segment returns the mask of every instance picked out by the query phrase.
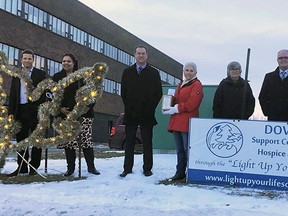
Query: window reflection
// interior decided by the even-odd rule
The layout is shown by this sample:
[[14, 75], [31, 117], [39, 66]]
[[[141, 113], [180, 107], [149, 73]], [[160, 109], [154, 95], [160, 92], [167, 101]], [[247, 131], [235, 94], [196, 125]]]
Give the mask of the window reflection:
[[[55, 33], [74, 41], [75, 42], [88, 47], [95, 51], [103, 54], [126, 65], [131, 65], [136, 62], [134, 56], [119, 49], [106, 42], [103, 41], [92, 35], [91, 35], [84, 31], [79, 29], [76, 27], [50, 14], [48, 14], [42, 10], [21, 0], [0, 0], [0, 8], [15, 15], [19, 16], [23, 16], [23, 18], [37, 25], [47, 29]], [[179, 79], [167, 73], [156, 68], [160, 74], [161, 80], [170, 84], [174, 85], [180, 82]], [[56, 67], [54, 66], [49, 69], [53, 74]], [[117, 92], [119, 88], [115, 87], [114, 90], [109, 90], [112, 91]], [[23, 3], [23, 12], [21, 6]], [[16, 62], [13, 59], [12, 63]]]
[[[54, 74], [62, 69], [62, 66], [60, 62], [57, 62], [38, 55], [35, 55], [34, 66], [43, 70], [47, 70], [47, 73], [51, 76], [55, 75]], [[17, 48], [0, 43], [0, 51], [4, 52], [8, 59], [8, 63], [17, 67], [20, 61], [21, 50], [17, 49]], [[111, 93], [120, 95], [121, 89], [121, 84], [117, 82], [108, 79], [104, 79], [104, 85], [103, 87], [104, 91]]]

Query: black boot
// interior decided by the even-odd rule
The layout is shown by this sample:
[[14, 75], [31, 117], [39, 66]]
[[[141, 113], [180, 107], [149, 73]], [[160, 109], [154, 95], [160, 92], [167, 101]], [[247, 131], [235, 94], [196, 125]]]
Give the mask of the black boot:
[[83, 148], [84, 157], [86, 161], [88, 169], [88, 172], [96, 175], [98, 175], [101, 173], [95, 168], [94, 161], [94, 153], [93, 148]]
[[26, 150], [22, 150], [18, 152], [21, 156], [18, 155], [17, 160], [18, 165], [17, 169], [13, 172], [7, 175], [7, 177], [19, 176], [17, 175], [20, 174], [28, 173], [28, 165], [23, 161], [22, 157], [25, 158], [25, 159], [27, 162], [29, 157], [28, 150], [29, 152], [28, 147]]
[[18, 167], [15, 171], [9, 174], [7, 174], [7, 177], [19, 176], [17, 175], [20, 174], [28, 173], [28, 168], [24, 169], [26, 168], [22, 169], [24, 168], [20, 169], [20, 167]]
[[63, 175], [66, 176], [70, 176], [74, 173], [75, 167], [76, 153], [75, 149], [65, 148], [65, 152], [67, 164], [67, 170], [65, 174]]
[[185, 173], [183, 174], [176, 173], [173, 177], [170, 178], [171, 181], [175, 181], [182, 180], [186, 178], [186, 174]]

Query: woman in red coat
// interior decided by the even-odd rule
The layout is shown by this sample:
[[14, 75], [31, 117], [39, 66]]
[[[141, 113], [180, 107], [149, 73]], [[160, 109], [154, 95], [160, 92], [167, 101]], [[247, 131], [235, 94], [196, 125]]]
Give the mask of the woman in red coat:
[[175, 93], [175, 105], [167, 110], [163, 111], [163, 114], [169, 114], [171, 115], [168, 127], [168, 131], [173, 133], [177, 149], [177, 162], [176, 171], [175, 175], [170, 179], [174, 181], [182, 179], [186, 177], [186, 172], [188, 156], [188, 142], [189, 120], [192, 117], [199, 117], [199, 107], [203, 97], [203, 88], [201, 83], [196, 76], [197, 72], [197, 68], [196, 64], [192, 62], [189, 62], [184, 65], [183, 72], [185, 78], [183, 82], [179, 84]]

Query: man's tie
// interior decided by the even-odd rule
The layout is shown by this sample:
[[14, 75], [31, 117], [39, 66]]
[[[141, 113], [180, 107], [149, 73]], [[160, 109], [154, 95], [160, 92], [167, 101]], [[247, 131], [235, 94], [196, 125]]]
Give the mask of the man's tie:
[[138, 74], [140, 74], [143, 68], [141, 67], [139, 67], [138, 70]]
[[281, 79], [284, 80], [286, 78], [287, 74], [287, 73], [288, 72], [285, 71], [281, 72]]

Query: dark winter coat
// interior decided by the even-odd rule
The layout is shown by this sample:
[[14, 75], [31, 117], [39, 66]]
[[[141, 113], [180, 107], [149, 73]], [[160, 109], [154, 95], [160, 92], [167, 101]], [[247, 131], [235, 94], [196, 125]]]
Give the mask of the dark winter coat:
[[[61, 107], [68, 107], [70, 112], [71, 111], [73, 110], [76, 103], [75, 96], [78, 89], [84, 85], [83, 79], [73, 83], [64, 89], [64, 93], [62, 102], [61, 103]], [[67, 76], [66, 72], [62, 69], [61, 71], [53, 75], [52, 80], [53, 78], [53, 81], [57, 82], [61, 80]], [[92, 105], [89, 105], [89, 111], [88, 109], [87, 113], [83, 114], [82, 117], [91, 118], [95, 117], [94, 116], [94, 112], [93, 110], [94, 104], [90, 104]], [[60, 113], [61, 118], [65, 119], [63, 118], [67, 117], [62, 113]]]
[[[247, 119], [253, 114], [255, 106], [255, 99], [253, 95], [252, 90], [248, 82], [244, 82], [246, 81], [240, 77], [235, 83], [229, 76], [221, 81], [215, 93], [213, 103], [213, 117], [216, 118], [239, 119]], [[243, 97], [246, 92], [245, 99], [245, 103]], [[243, 116], [241, 115], [243, 111]]]
[[162, 96], [162, 88], [160, 76], [157, 70], [148, 65], [144, 68], [139, 75], [136, 68], [136, 63], [123, 71], [121, 82], [121, 95], [124, 105], [125, 114], [124, 121], [124, 125], [139, 125], [137, 124], [146, 125], [156, 125], [155, 112], [157, 105]]
[[262, 110], [263, 114], [268, 117], [268, 120], [281, 121], [288, 121], [288, 77], [287, 77], [282, 81], [279, 75], [279, 67], [277, 67], [275, 71], [266, 74], [263, 82], [259, 96], [259, 100]]
[[[20, 79], [17, 77], [12, 77], [11, 86], [11, 88], [9, 100], [9, 115], [12, 114], [16, 117], [18, 113], [18, 109], [20, 102]], [[41, 70], [34, 67], [32, 71], [31, 76], [32, 83], [34, 88], [36, 88], [39, 83], [46, 78], [47, 78], [47, 73]], [[44, 92], [39, 99], [40, 100], [38, 100], [34, 102], [28, 101], [28, 102], [31, 106], [31, 112], [33, 112], [37, 113], [38, 108], [41, 103], [45, 102], [46, 97]], [[35, 116], [37, 116], [36, 113]]]
[[197, 78], [193, 80], [192, 80], [186, 84], [181, 87], [181, 82], [178, 86], [175, 95], [175, 103], [178, 104], [178, 109], [179, 113], [178, 113], [171, 115], [168, 127], [168, 131], [170, 132], [175, 131], [188, 133], [189, 127], [189, 119], [192, 117], [199, 117], [199, 109], [203, 96], [203, 88], [201, 83]]

